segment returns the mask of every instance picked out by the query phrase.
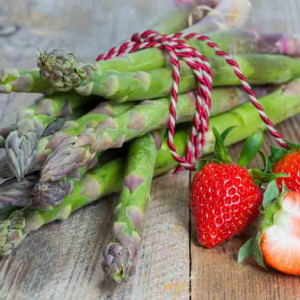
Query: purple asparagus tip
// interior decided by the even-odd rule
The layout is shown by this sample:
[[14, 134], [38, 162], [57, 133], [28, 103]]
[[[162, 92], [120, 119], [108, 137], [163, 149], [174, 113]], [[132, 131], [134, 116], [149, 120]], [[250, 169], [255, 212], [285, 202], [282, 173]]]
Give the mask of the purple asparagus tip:
[[111, 279], [116, 283], [127, 282], [129, 278], [135, 272], [135, 268], [133, 262], [131, 258], [131, 253], [129, 249], [121, 246], [119, 243], [110, 243], [104, 250], [104, 260], [102, 264], [103, 269], [107, 276]]
[[34, 187], [32, 193], [34, 197], [33, 204], [37, 207], [46, 207], [50, 205], [56, 206], [62, 203], [63, 200], [66, 195], [70, 193], [71, 186], [69, 182], [60, 181], [54, 182], [47, 182], [39, 181]]

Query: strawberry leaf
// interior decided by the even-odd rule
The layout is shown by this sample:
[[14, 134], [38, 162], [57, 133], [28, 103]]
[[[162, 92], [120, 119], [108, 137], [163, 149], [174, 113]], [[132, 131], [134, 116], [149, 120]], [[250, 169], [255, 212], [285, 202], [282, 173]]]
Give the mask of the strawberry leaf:
[[263, 203], [262, 204], [264, 208], [268, 205], [273, 202], [273, 200], [278, 198], [280, 194], [280, 193], [276, 180], [272, 180], [268, 185], [264, 193], [263, 199]]
[[225, 130], [221, 136], [215, 127], [213, 127], [213, 133], [214, 135], [216, 140], [215, 145], [215, 157], [220, 161], [224, 163], [231, 163], [232, 161], [232, 160], [228, 152], [228, 148], [225, 145], [224, 140], [226, 137], [234, 127], [230, 127]]
[[195, 167], [196, 171], [200, 171], [207, 163], [208, 162], [207, 159], [200, 159], [195, 162]]
[[288, 149], [288, 150], [293, 151], [299, 151], [300, 149], [300, 145], [298, 143], [294, 143], [287, 141], [285, 141], [287, 145]]
[[284, 157], [288, 152], [286, 149], [281, 148], [277, 148], [272, 146], [271, 149], [271, 154], [270, 159], [272, 163], [275, 163]]
[[267, 270], [267, 268], [264, 262], [263, 255], [262, 251], [261, 250], [260, 243], [261, 245], [261, 239], [262, 235], [260, 231], [256, 236], [253, 245], [253, 256], [258, 264], [263, 268]]
[[255, 168], [249, 170], [249, 173], [253, 179], [257, 184], [266, 183], [268, 183], [275, 179], [285, 177], [287, 177], [287, 175], [282, 173], [268, 173]]
[[246, 168], [256, 155], [259, 151], [263, 143], [263, 131], [259, 130], [259, 131], [249, 137], [246, 141], [243, 146], [243, 148], [237, 163], [240, 166]]
[[256, 238], [250, 238], [247, 242], [243, 244], [239, 250], [238, 254], [238, 258], [237, 262], [240, 263], [241, 263], [246, 259], [252, 256], [253, 254], [253, 250], [255, 239]]
[[225, 141], [230, 132], [235, 128], [237, 127], [235, 126], [231, 126], [229, 127], [224, 131], [223, 132], [221, 135], [222, 140]]
[[271, 173], [272, 167], [271, 161], [269, 157], [262, 151], [260, 151], [258, 152], [261, 157], [263, 161], [264, 168], [264, 172], [269, 173]]
[[196, 171], [199, 171], [206, 165], [213, 162], [217, 163], [221, 163], [220, 161], [212, 157], [210, 158], [206, 158], [200, 159], [195, 162], [195, 167]]
[[259, 265], [265, 269], [266, 269], [266, 266], [263, 259], [263, 255], [261, 251], [260, 245], [261, 235], [260, 231], [256, 236], [250, 239], [239, 249], [238, 258], [238, 263], [241, 263], [246, 259], [250, 257], [254, 257], [254, 258]]

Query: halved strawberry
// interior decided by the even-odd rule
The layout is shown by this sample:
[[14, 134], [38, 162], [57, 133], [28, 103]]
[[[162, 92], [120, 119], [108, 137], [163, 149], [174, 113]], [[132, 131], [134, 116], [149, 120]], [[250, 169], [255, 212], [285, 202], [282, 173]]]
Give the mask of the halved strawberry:
[[283, 273], [294, 275], [300, 275], [300, 192], [294, 192], [288, 191], [283, 186], [283, 191], [280, 197], [278, 188], [275, 182], [268, 186], [264, 199], [262, 214], [263, 218], [260, 231], [255, 238], [249, 240], [239, 251], [239, 263], [249, 256], [253, 255], [261, 266], [266, 267], [266, 265]]

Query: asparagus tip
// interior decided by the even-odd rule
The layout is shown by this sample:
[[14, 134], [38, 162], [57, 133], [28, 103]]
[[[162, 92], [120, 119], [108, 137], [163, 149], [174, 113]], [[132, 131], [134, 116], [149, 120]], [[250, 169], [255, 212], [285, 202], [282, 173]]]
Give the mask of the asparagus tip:
[[0, 203], [4, 205], [15, 206], [26, 206], [31, 205], [32, 201], [31, 192], [33, 187], [37, 180], [37, 177], [34, 173], [21, 180], [18, 180], [14, 178], [10, 178], [2, 182], [0, 186]]
[[19, 136], [18, 131], [13, 131], [8, 136], [5, 141], [5, 145], [7, 157], [7, 162], [11, 170], [19, 180], [23, 178], [27, 174], [31, 167], [34, 161], [38, 144], [38, 139], [37, 134], [33, 131], [28, 131], [25, 135]]
[[119, 243], [111, 243], [105, 248], [104, 253], [104, 260], [102, 266], [104, 271], [110, 279], [114, 281], [115, 283], [119, 283], [128, 281], [129, 277], [133, 275], [135, 271], [133, 260], [131, 258], [131, 253], [129, 248], [122, 247]]
[[24, 215], [22, 210], [17, 210], [10, 215], [6, 220], [0, 222], [0, 256], [6, 256], [11, 254], [12, 250], [20, 245], [26, 236], [27, 232], [25, 228], [26, 226], [26, 219]]
[[34, 198], [33, 202], [35, 207], [41, 207], [56, 206], [60, 204], [68, 193], [70, 189], [70, 183], [66, 182], [56, 181], [58, 182], [46, 182], [40, 181], [35, 184], [35, 185], [32, 191], [33, 196]]
[[84, 86], [87, 84], [86, 79], [88, 79], [91, 74], [91, 70], [94, 70], [95, 68], [93, 64], [81, 64], [77, 63], [76, 58], [74, 54], [62, 49], [55, 49], [48, 52], [39, 51], [38, 56], [38, 66], [40, 69], [40, 74], [42, 78], [49, 80], [50, 84], [57, 90], [63, 92], [68, 91], [75, 87]]

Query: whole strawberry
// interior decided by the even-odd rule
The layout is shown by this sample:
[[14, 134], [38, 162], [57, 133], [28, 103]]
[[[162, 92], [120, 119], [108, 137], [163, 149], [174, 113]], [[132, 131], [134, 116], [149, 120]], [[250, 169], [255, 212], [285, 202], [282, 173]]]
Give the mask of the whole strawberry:
[[203, 246], [208, 248], [216, 246], [234, 235], [246, 229], [254, 220], [258, 214], [260, 205], [262, 202], [263, 194], [259, 187], [254, 182], [249, 173], [245, 168], [231, 164], [227, 164], [209, 163], [200, 171], [195, 176], [192, 184], [191, 201], [191, 206], [196, 227], [198, 234], [199, 243]]
[[251, 136], [245, 143], [237, 165], [233, 164], [223, 141], [232, 129], [232, 127], [221, 135], [214, 129], [214, 134], [216, 138], [215, 154], [216, 158], [212, 162], [208, 161], [200, 161], [200, 165], [199, 170], [194, 177], [192, 184], [190, 196], [191, 204], [191, 209], [198, 236], [198, 240], [201, 245], [208, 248], [215, 247], [229, 238], [245, 230], [255, 219], [259, 213], [259, 208], [263, 199], [263, 194], [258, 184], [257, 177], [261, 180], [271, 177], [256, 169], [248, 171], [246, 168], [250, 162], [258, 152], [263, 142], [263, 133], [259, 132]]
[[252, 255], [260, 265], [265, 268], [268, 266], [281, 272], [293, 275], [300, 275], [300, 192], [289, 192], [283, 184], [281, 196], [275, 182], [269, 185], [264, 197], [261, 227], [256, 237], [251, 239], [245, 244], [241, 248], [239, 252], [239, 262]]
[[284, 182], [288, 189], [292, 191], [300, 191], [300, 151], [295, 149], [289, 152], [282, 150], [281, 151], [276, 149], [278, 151], [277, 154], [283, 154], [276, 158], [274, 148], [273, 150], [273, 156], [270, 157], [273, 163], [273, 173], [284, 173], [288, 176], [283, 178], [278, 178], [277, 181], [280, 190], [283, 182]]

